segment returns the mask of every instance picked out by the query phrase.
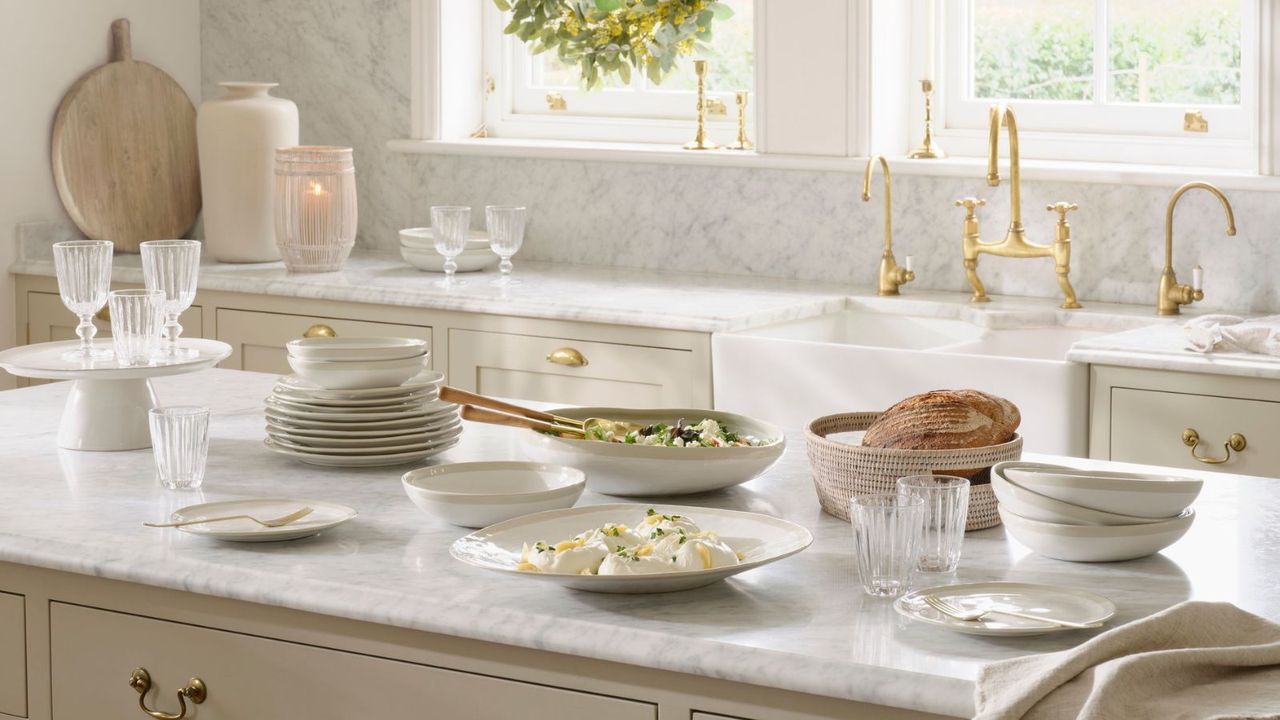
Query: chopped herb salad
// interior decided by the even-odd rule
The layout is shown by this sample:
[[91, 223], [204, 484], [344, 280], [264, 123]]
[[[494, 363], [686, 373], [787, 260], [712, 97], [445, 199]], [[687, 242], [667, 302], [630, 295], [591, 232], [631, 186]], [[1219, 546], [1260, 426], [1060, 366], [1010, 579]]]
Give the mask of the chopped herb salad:
[[771, 441], [737, 433], [713, 419], [704, 419], [694, 424], [688, 424], [682, 418], [670, 425], [661, 422], [620, 434], [602, 427], [592, 427], [588, 434], [588, 439], [600, 441], [639, 445], [678, 447], [735, 447], [768, 445]]

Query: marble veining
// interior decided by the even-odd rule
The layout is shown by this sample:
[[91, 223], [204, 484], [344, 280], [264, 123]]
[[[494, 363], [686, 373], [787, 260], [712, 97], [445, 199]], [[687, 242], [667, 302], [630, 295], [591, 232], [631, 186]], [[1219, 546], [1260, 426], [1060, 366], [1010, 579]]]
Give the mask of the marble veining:
[[[298, 464], [262, 449], [262, 400], [274, 379], [268, 375], [212, 370], [155, 382], [162, 402], [207, 404], [214, 409], [209, 469], [203, 491], [187, 493], [164, 492], [154, 480], [151, 452], [83, 453], [55, 448], [55, 429], [68, 386], [64, 383], [0, 393], [0, 506], [7, 509], [0, 530], [0, 561], [26, 564], [409, 628], [631, 664], [647, 664], [659, 657], [667, 670], [958, 716], [971, 715], [973, 683], [979, 665], [992, 660], [1071, 647], [1091, 633], [996, 641], [947, 633], [900, 619], [885, 602], [862, 596], [853, 570], [848, 525], [819, 512], [799, 431], [776, 468], [744, 486], [678, 501], [770, 513], [803, 524], [814, 532], [815, 544], [799, 555], [703, 589], [661, 596], [610, 596], [576, 592], [465, 566], [449, 558], [448, 545], [466, 531], [426, 517], [405, 498], [397, 478], [406, 468], [331, 470]], [[1102, 593], [1118, 603], [1118, 622], [1133, 621], [1188, 598], [1230, 601], [1273, 620], [1280, 620], [1280, 509], [1271, 480], [1201, 473], [1208, 481], [1197, 506], [1198, 519], [1185, 538], [1159, 555], [1131, 562], [1091, 565], [1060, 562], [1033, 555], [996, 528], [967, 535], [962, 565], [955, 577], [917, 578], [916, 585], [1001, 579], [1061, 583]], [[141, 526], [189, 503], [266, 495], [316, 497], [349, 504], [362, 513], [354, 522], [307, 541], [255, 546], [228, 544]], [[461, 445], [432, 462], [522, 458], [514, 431], [468, 424]], [[611, 498], [587, 492], [581, 503], [612, 502]], [[1102, 466], [1098, 461], [1070, 460], [1081, 465]]]
[[1233, 351], [1218, 351], [1203, 353], [1190, 350], [1184, 325], [1187, 318], [1178, 318], [1168, 322], [1077, 342], [1069, 350], [1068, 359], [1076, 362], [1186, 372], [1237, 376], [1280, 380], [1280, 358], [1262, 354]]

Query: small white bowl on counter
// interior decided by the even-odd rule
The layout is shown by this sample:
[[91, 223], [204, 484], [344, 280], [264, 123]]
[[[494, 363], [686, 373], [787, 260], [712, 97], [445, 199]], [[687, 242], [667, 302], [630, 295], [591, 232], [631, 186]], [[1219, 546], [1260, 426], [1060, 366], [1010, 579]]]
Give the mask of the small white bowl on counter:
[[375, 337], [359, 338], [337, 337], [311, 337], [292, 340], [287, 343], [286, 350], [289, 355], [304, 360], [358, 362], [405, 359], [424, 356], [428, 352], [427, 341], [415, 338]]
[[1155, 519], [1166, 519], [1176, 516], [1193, 503], [1202, 489], [1202, 480], [1163, 475], [1085, 470], [1061, 466], [1019, 461], [998, 464], [992, 469], [1010, 482], [1044, 496], [1067, 503], [1104, 512]]
[[1075, 525], [1042, 522], [1025, 518], [1000, 506], [999, 511], [1001, 519], [1013, 537], [1035, 552], [1046, 557], [1075, 562], [1111, 562], [1135, 559], [1154, 554], [1178, 541], [1192, 525], [1195, 517], [1194, 510], [1189, 508], [1175, 518], [1153, 523], [1117, 526]]
[[289, 355], [287, 359], [290, 365], [298, 375], [323, 389], [333, 390], [394, 387], [403, 384], [423, 371], [426, 354], [407, 358], [358, 362], [315, 360], [309, 360]]
[[1104, 525], [1113, 526], [1158, 523], [1169, 518], [1148, 518], [1104, 512], [1064, 502], [1032, 491], [1011, 482], [998, 472], [992, 472], [991, 477], [991, 486], [1000, 504], [1020, 516], [1032, 520], [1054, 523], [1078, 525]]
[[428, 514], [455, 525], [471, 528], [479, 528], [531, 513], [570, 508], [577, 502], [585, 487], [586, 477], [581, 470], [563, 466], [524, 462], [467, 462], [416, 469], [402, 476], [402, 484], [407, 495], [416, 506]]

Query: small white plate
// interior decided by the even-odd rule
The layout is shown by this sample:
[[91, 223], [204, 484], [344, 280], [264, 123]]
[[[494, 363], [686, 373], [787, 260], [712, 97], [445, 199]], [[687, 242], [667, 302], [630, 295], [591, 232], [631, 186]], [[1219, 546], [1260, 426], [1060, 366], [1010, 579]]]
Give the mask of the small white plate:
[[328, 445], [327, 441], [306, 443], [297, 441], [269, 432], [268, 437], [274, 443], [284, 448], [311, 454], [359, 456], [386, 455], [426, 450], [452, 440], [461, 434], [461, 427], [450, 432], [426, 439], [405, 442], [389, 440], [379, 445], [356, 447]]
[[453, 429], [461, 424], [460, 418], [444, 418], [431, 424], [415, 425], [399, 428], [380, 428], [364, 430], [355, 430], [301, 427], [267, 418], [267, 427], [269, 431], [307, 438], [379, 439], [393, 436], [428, 433], [433, 434]]
[[347, 337], [305, 337], [288, 341], [286, 348], [289, 355], [307, 360], [358, 362], [405, 359], [424, 356], [428, 351], [427, 341], [416, 338], [376, 337], [357, 338]]
[[400, 465], [425, 459], [441, 453], [455, 446], [459, 440], [455, 438], [447, 442], [421, 450], [394, 454], [358, 456], [309, 453], [300, 452], [279, 446], [270, 439], [264, 440], [264, 444], [269, 451], [295, 459], [308, 464], [331, 467], [376, 467]]
[[303, 499], [267, 498], [204, 503], [181, 508], [171, 513], [170, 522], [177, 522], [232, 515], [245, 514], [264, 519], [280, 517], [303, 507], [313, 507], [313, 512], [296, 522], [277, 528], [267, 528], [246, 519], [231, 520], [213, 523], [184, 526], [176, 529], [190, 534], [222, 540], [241, 542], [263, 542], [293, 540], [311, 536], [346, 522], [358, 515], [355, 510], [347, 506], [324, 501]]
[[[786, 558], [807, 548], [814, 538], [808, 529], [789, 521], [762, 514], [707, 507], [695, 507], [660, 504], [610, 504], [549, 511], [522, 516], [495, 524], [460, 538], [449, 548], [453, 557], [470, 565], [534, 580], [550, 582], [578, 590], [609, 593], [658, 593], [693, 589]], [[651, 507], [665, 514], [679, 514], [687, 516], [704, 530], [716, 532], [724, 542], [744, 557], [739, 565], [705, 570], [677, 571], [640, 575], [582, 575], [526, 572], [516, 569], [524, 543], [551, 542], [575, 536], [588, 529], [611, 523], [636, 524]]]
[[431, 370], [425, 370], [401, 385], [390, 387], [350, 389], [325, 389], [296, 375], [285, 375], [279, 379], [278, 384], [299, 394], [322, 399], [339, 399], [343, 400], [377, 398], [401, 395], [431, 388], [438, 388], [444, 378], [443, 373]]
[[1116, 607], [1112, 601], [1094, 593], [1063, 586], [1009, 582], [988, 582], [949, 585], [917, 590], [897, 599], [893, 607], [899, 614], [914, 620], [966, 634], [993, 636], [1029, 636], [1068, 631], [1073, 629], [1000, 614], [996, 612], [976, 621], [963, 621], [949, 617], [929, 606], [924, 599], [928, 594], [966, 610], [1001, 608], [1079, 623], [1104, 622], [1115, 615]]

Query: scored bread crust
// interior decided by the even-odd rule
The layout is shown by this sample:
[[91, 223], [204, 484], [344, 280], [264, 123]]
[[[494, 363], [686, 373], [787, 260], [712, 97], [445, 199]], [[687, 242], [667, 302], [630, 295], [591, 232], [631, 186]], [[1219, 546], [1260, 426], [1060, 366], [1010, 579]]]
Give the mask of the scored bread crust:
[[863, 436], [863, 445], [872, 447], [910, 449], [951, 449], [981, 447], [1009, 441], [1020, 424], [1020, 413], [1014, 404], [1003, 398], [974, 390], [936, 390], [907, 398], [886, 410], [868, 429]]

